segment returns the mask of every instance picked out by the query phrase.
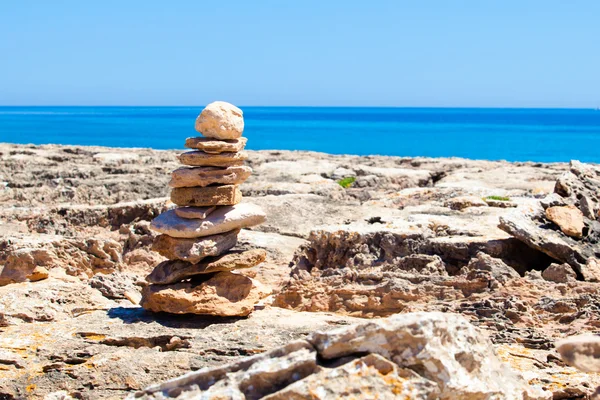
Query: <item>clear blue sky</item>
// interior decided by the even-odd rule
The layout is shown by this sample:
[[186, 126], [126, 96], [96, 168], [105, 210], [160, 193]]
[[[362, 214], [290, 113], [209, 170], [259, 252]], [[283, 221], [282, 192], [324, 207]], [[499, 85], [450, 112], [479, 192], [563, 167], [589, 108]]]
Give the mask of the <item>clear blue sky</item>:
[[600, 0], [533, 0], [473, 1], [447, 0], [334, 1], [318, 0], [287, 1], [115, 0], [88, 1], [82, 0], [0, 0], [0, 105], [202, 105], [219, 98], [241, 105], [439, 106], [600, 107]]

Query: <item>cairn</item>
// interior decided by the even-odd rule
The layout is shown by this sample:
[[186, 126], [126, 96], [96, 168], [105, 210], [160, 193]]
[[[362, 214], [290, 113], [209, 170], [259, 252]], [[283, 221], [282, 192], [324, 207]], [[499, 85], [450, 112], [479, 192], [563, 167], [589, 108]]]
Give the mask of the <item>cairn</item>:
[[240, 229], [263, 223], [266, 217], [260, 208], [252, 204], [240, 203], [242, 196], [238, 186], [250, 176], [252, 171], [250, 167], [243, 165], [248, 156], [244, 149], [248, 139], [241, 137], [244, 126], [242, 111], [229, 103], [215, 102], [208, 105], [197, 118], [195, 127], [204, 137], [187, 138], [184, 146], [193, 150], [179, 155], [179, 161], [186, 166], [172, 172], [171, 187], [171, 200], [177, 207], [161, 214], [151, 222], [151, 228], [159, 233], [153, 244], [153, 250], [170, 260], [159, 264], [146, 279], [150, 284], [144, 289], [141, 304], [145, 309], [178, 314], [188, 313], [221, 316], [245, 316], [251, 313], [259, 300], [269, 293], [259, 282], [233, 271], [256, 266], [266, 259], [265, 250], [234, 250]]

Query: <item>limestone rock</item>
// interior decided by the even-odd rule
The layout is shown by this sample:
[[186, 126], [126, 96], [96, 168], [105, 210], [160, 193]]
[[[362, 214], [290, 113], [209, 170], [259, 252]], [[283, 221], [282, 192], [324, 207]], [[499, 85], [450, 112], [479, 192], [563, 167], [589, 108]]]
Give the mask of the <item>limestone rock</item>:
[[331, 399], [342, 398], [367, 399], [395, 399], [399, 398], [432, 399], [551, 399], [551, 393], [530, 387], [527, 382], [499, 360], [493, 350], [491, 342], [461, 316], [443, 313], [409, 313], [312, 334], [305, 340], [295, 341], [276, 349], [227, 365], [199, 370], [130, 395], [129, 399], [172, 399], [210, 398], [283, 400], [288, 399]]
[[225, 152], [238, 152], [243, 150], [247, 142], [246, 138], [241, 137], [237, 139], [225, 140], [216, 140], [209, 138], [194, 137], [190, 138], [186, 138], [185, 147], [200, 150], [210, 154], [217, 154]]
[[177, 238], [191, 238], [202, 237], [226, 232], [260, 224], [265, 221], [266, 217], [263, 211], [258, 206], [251, 204], [244, 203], [233, 206], [228, 206], [220, 207], [203, 220], [191, 219], [187, 219], [177, 216], [174, 210], [170, 210], [163, 213], [153, 220], [151, 224], [151, 229], [164, 234]]
[[268, 295], [269, 291], [258, 282], [245, 276], [228, 272], [219, 272], [202, 282], [188, 282], [169, 285], [150, 285], [144, 288], [142, 295], [141, 306], [148, 310], [156, 312], [165, 312], [175, 314], [203, 314], [217, 316], [247, 316], [252, 312], [257, 302]]
[[400, 369], [392, 362], [377, 354], [370, 354], [332, 369], [324, 369], [292, 384], [277, 392], [264, 397], [265, 400], [312, 399], [343, 399], [370, 400], [375, 398], [380, 400], [413, 399], [433, 400], [439, 398], [439, 388], [435, 383], [420, 376], [416, 373], [409, 369]]
[[178, 260], [165, 261], [158, 265], [146, 279], [149, 282], [155, 284], [169, 284], [181, 281], [197, 275], [208, 274], [216, 272], [231, 272], [240, 269], [251, 268], [263, 262], [266, 258], [266, 252], [260, 248], [255, 250], [232, 252], [216, 257], [206, 258], [200, 262], [195, 264]]
[[179, 216], [183, 218], [194, 219], [205, 219], [210, 213], [216, 209], [216, 206], [195, 207], [193, 206], [186, 206], [184, 207], [179, 207], [175, 208], [175, 213]]
[[490, 342], [481, 334], [463, 317], [459, 315], [433, 312], [426, 313], [398, 314], [383, 320], [374, 320], [368, 323], [338, 329], [326, 332], [315, 332], [306, 339], [316, 348], [319, 355], [325, 359], [334, 359], [355, 354], [374, 353], [393, 361], [400, 366], [410, 367], [414, 370], [419, 370], [420, 375], [436, 383], [440, 390], [440, 399], [469, 398], [551, 398], [550, 393], [532, 392], [526, 381], [512, 371], [507, 365], [500, 362], [494, 353]]
[[566, 283], [571, 281], [575, 281], [577, 276], [575, 272], [569, 264], [559, 264], [553, 263], [547, 268], [542, 272], [542, 276], [545, 280], [554, 282], [559, 283]]
[[244, 161], [248, 158], [248, 154], [244, 151], [233, 153], [227, 153], [211, 154], [200, 151], [192, 151], [183, 153], [179, 156], [179, 160], [182, 164], [190, 166], [209, 166], [222, 167], [242, 165]]
[[202, 111], [196, 120], [195, 125], [195, 129], [206, 137], [223, 140], [234, 139], [241, 137], [244, 127], [243, 113], [240, 109], [229, 103], [221, 101], [217, 101], [207, 105]]
[[175, 188], [180, 187], [202, 187], [214, 184], [241, 184], [251, 175], [252, 169], [247, 166], [239, 165], [241, 166], [231, 166], [224, 168], [213, 167], [179, 168], [172, 172], [171, 179], [168, 186]]
[[566, 338], [558, 342], [556, 347], [563, 360], [569, 364], [585, 372], [600, 372], [600, 336], [587, 334], [578, 336]]
[[237, 185], [221, 185], [223, 186], [193, 187], [174, 188], [171, 192], [171, 201], [180, 206], [197, 206], [195, 207], [222, 205], [235, 205], [241, 201], [242, 195]]
[[133, 294], [139, 292], [135, 285], [137, 280], [135, 276], [127, 273], [118, 272], [114, 272], [110, 274], [97, 274], [89, 280], [89, 284], [91, 287], [100, 291], [104, 297], [111, 299], [124, 299]]
[[563, 233], [572, 237], [581, 238], [584, 226], [584, 218], [583, 214], [579, 209], [572, 205], [567, 206], [560, 206], [550, 207], [545, 210], [545, 214], [548, 219], [558, 225]]
[[502, 283], [506, 283], [510, 279], [520, 278], [519, 273], [513, 268], [505, 264], [502, 260], [494, 258], [484, 253], [480, 252], [470, 261], [466, 268], [467, 271], [488, 271], [497, 280]]
[[463, 196], [461, 197], [456, 197], [448, 200], [445, 204], [445, 206], [451, 209], [456, 210], [462, 210], [466, 208], [473, 207], [485, 207], [489, 205], [482, 198], [474, 196]]
[[152, 246], [152, 249], [170, 260], [179, 260], [186, 261], [190, 263], [197, 263], [206, 257], [213, 256], [218, 256], [236, 245], [239, 228], [225, 233], [212, 235], [199, 238], [175, 238], [164, 234], [156, 237]]

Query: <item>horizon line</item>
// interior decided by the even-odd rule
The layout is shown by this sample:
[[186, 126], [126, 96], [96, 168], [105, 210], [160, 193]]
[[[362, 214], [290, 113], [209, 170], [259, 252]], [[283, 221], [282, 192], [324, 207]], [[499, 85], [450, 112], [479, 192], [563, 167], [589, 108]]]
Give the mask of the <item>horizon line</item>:
[[[372, 105], [358, 106], [306, 105], [239, 105], [238, 108], [358, 108], [412, 109], [506, 109], [556, 110], [600, 110], [600, 107], [561, 107], [553, 106], [549, 107], [531, 106], [520, 107], [518, 106], [376, 106]], [[207, 105], [198, 105], [4, 105], [0, 104], [0, 108], [6, 108], [29, 107], [35, 108], [50, 107], [65, 107], [74, 108], [76, 107], [85, 108], [97, 107], [104, 108], [190, 108], [197, 107], [202, 108]]]

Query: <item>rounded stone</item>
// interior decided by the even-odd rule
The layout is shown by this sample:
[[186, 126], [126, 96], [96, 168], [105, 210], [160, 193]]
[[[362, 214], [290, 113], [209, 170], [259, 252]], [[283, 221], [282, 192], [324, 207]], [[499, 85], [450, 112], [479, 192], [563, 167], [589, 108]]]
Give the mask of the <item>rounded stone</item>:
[[234, 139], [241, 137], [244, 127], [243, 113], [240, 109], [229, 103], [220, 101], [216, 101], [206, 106], [197, 118], [195, 124], [195, 129], [206, 137], [223, 140]]

